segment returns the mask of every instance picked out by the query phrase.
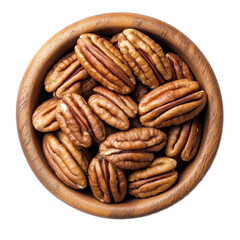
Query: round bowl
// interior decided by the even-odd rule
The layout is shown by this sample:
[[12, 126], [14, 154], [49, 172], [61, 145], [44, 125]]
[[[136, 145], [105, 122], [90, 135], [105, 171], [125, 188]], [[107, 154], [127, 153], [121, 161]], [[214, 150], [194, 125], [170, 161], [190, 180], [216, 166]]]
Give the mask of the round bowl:
[[[28, 162], [34, 173], [45, 187], [58, 198], [73, 207], [84, 212], [102, 217], [119, 218], [125, 218], [136, 217], [150, 214], [161, 210], [175, 203], [187, 195], [202, 179], [212, 163], [218, 148], [220, 142], [223, 122], [223, 111], [221, 95], [217, 81], [213, 71], [210, 65], [202, 53], [192, 41], [177, 29], [164, 22], [150, 17], [137, 14], [127, 13], [111, 13], [90, 17], [77, 22], [63, 29], [46, 42], [35, 55], [27, 68], [20, 85], [17, 101], [17, 124], [19, 137], [23, 151]], [[104, 36], [109, 36], [121, 31], [126, 28], [135, 28], [147, 34], [158, 42], [166, 49], [170, 50], [180, 55], [190, 68], [203, 89], [204, 89], [208, 97], [208, 101], [204, 111], [202, 139], [198, 152], [194, 160], [188, 163], [184, 169], [179, 175], [177, 183], [167, 191], [154, 197], [143, 199], [138, 199], [130, 198], [121, 203], [113, 204], [105, 204], [100, 202], [93, 197], [90, 190], [82, 191], [74, 190], [67, 186], [58, 179], [49, 167], [44, 157], [41, 144], [42, 142], [42, 134], [38, 132], [33, 128], [32, 121], [32, 115], [34, 110], [41, 102], [44, 87], [43, 82], [45, 76], [53, 64], [63, 55], [73, 49], [80, 34], [88, 32], [92, 32]]]

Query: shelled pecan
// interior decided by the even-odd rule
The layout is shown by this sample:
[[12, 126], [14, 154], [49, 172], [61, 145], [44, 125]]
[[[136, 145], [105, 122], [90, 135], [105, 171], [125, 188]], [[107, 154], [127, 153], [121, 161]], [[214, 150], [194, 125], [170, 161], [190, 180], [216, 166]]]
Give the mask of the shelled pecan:
[[201, 123], [199, 117], [195, 117], [194, 119], [188, 121], [181, 125], [173, 126], [172, 125], [168, 131], [167, 138], [167, 142], [165, 148], [165, 152], [168, 157], [174, 157], [180, 154], [182, 160], [187, 161], [191, 160], [195, 155], [197, 152], [200, 143], [201, 135]]
[[48, 132], [55, 131], [59, 129], [59, 125], [56, 119], [55, 113], [56, 111], [56, 109], [59, 99], [55, 98], [50, 98], [52, 99], [47, 100], [37, 107], [33, 114], [32, 119], [33, 126], [39, 131], [44, 132]]
[[145, 198], [156, 195], [170, 188], [177, 180], [178, 174], [175, 170], [177, 163], [174, 159], [166, 157], [162, 157], [154, 160], [151, 163], [148, 167], [131, 172], [128, 177], [128, 190], [129, 194], [139, 198]]
[[100, 144], [99, 151], [102, 158], [112, 163], [118, 167], [122, 169], [135, 169], [142, 168], [150, 164], [154, 157], [153, 152], [159, 151], [165, 146], [166, 140], [166, 135], [161, 131], [157, 129], [153, 128], [134, 128], [128, 131], [118, 132], [111, 135], [104, 141]]
[[78, 40], [75, 48], [75, 52], [77, 57], [83, 66], [93, 78], [109, 89], [121, 94], [127, 94], [131, 92], [134, 88], [135, 84], [135, 78], [130, 67], [128, 66], [121, 53], [114, 45], [107, 40], [98, 36], [99, 35], [88, 33], [90, 34], [82, 34]]
[[76, 189], [84, 189], [87, 185], [87, 181], [86, 176], [89, 163], [89, 155], [86, 150], [82, 149], [77, 149], [71, 142], [63, 132], [59, 131], [55, 133], [57, 134], [47, 133], [45, 134], [43, 140], [43, 151], [46, 158], [51, 168], [62, 181], [69, 186]]
[[44, 81], [45, 89], [48, 92], [55, 92], [55, 96], [61, 99], [64, 94], [73, 92], [75, 93], [79, 93], [80, 91], [81, 84], [81, 80], [85, 79], [89, 76], [86, 70], [82, 67], [80, 62], [77, 58], [74, 52], [71, 52], [58, 61], [48, 73]]
[[193, 118], [199, 114], [205, 106], [207, 99], [205, 92], [201, 90], [198, 82], [185, 79], [182, 80], [176, 80], [165, 84], [153, 90], [143, 97], [138, 106], [139, 108], [140, 121], [144, 126], [161, 128], [166, 127], [172, 125], [177, 125], [189, 120]]
[[58, 104], [56, 110], [56, 117], [60, 127], [64, 133], [68, 136], [75, 146], [80, 147], [90, 147], [92, 144], [92, 140], [99, 142], [103, 141], [105, 139], [106, 135], [105, 129], [104, 125], [94, 112], [91, 109], [85, 100], [79, 94], [73, 93], [65, 94]]
[[117, 47], [118, 46], [129, 65], [133, 70], [134, 73], [142, 83], [150, 88], [155, 88], [164, 83], [172, 79], [172, 73], [171, 66], [162, 49], [161, 46], [149, 37], [141, 32], [135, 29], [124, 29], [123, 32], [117, 35], [118, 41]]
[[192, 75], [190, 70], [186, 64], [177, 54], [170, 52], [166, 54], [166, 56], [171, 64], [173, 69], [173, 80], [185, 79], [194, 80], [194, 79]]
[[93, 90], [97, 85], [98, 87], [98, 82], [94, 79], [92, 77], [88, 77], [88, 78], [81, 81], [80, 94], [80, 95], [85, 98], [83, 99], [87, 99], [93, 94]]
[[121, 202], [125, 197], [127, 193], [127, 181], [125, 175], [125, 173], [120, 169], [109, 162], [103, 159], [98, 160], [100, 159], [96, 158], [93, 158], [89, 166], [88, 173], [89, 183], [93, 194], [95, 198], [102, 202], [107, 203], [109, 203], [113, 201], [116, 202]]
[[149, 90], [147, 86], [142, 84], [143, 83], [139, 82], [136, 85], [136, 86], [133, 92], [132, 91], [132, 96], [133, 100], [137, 102], [138, 104], [144, 96], [149, 92]]
[[121, 95], [114, 92], [104, 87], [99, 86], [93, 89], [94, 94], [89, 98], [88, 102], [90, 106], [96, 114], [101, 119], [111, 126], [121, 130], [127, 130], [130, 125], [129, 118], [133, 118], [136, 116], [138, 109], [136, 103], [132, 100], [130, 96]]

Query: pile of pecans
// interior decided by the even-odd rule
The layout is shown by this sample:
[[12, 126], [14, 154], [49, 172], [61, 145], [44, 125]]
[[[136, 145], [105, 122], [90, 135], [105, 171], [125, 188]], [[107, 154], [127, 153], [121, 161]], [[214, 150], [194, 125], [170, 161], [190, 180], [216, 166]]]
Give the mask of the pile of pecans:
[[74, 49], [75, 50], [62, 57], [50, 70], [44, 80], [45, 90], [51, 94], [51, 98], [42, 103], [34, 112], [32, 118], [33, 126], [39, 131], [44, 133], [42, 145], [44, 154], [49, 165], [58, 177], [67, 185], [75, 189], [84, 189], [89, 185], [95, 198], [106, 203], [123, 201], [128, 194], [138, 198], [145, 198], [156, 195], [170, 188], [178, 179], [177, 165], [193, 159], [198, 150], [201, 138], [201, 121], [199, 115], [206, 104], [207, 99], [206, 95], [192, 75], [187, 65], [177, 54], [169, 52], [166, 55], [160, 45], [143, 33], [135, 29], [126, 29], [109, 39], [101, 37], [92, 33], [81, 34]]

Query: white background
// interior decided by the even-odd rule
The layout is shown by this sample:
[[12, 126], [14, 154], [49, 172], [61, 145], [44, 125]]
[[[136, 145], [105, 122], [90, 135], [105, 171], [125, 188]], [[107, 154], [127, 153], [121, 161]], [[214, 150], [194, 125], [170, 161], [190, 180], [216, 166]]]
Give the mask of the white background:
[[[16, 1], [9, 0], [0, 2], [0, 117], [0, 153], [1, 159], [0, 170], [0, 239], [96, 239], [151, 239], [219, 239], [240, 239], [239, 221], [240, 209], [240, 186], [239, 132], [240, 62], [240, 14], [237, 0], [219, 1], [189, 1], [185, 0], [177, 1], [129, 1], [109, 1], [103, 0], [93, 1], [49, 1]], [[224, 128], [221, 143], [216, 157], [211, 167], [202, 181], [191, 193], [178, 203], [167, 209], [149, 216], [134, 219], [120, 220], [106, 219], [89, 215], [74, 209], [53, 196], [37, 179], [28, 165], [22, 152], [18, 139], [16, 128], [16, 96], [21, 79], [28, 64], [39, 48], [52, 36], [63, 28], [86, 17], [106, 12], [132, 12], [148, 15], [164, 21], [174, 26], [193, 40], [206, 56], [215, 72], [221, 89], [224, 105]]]

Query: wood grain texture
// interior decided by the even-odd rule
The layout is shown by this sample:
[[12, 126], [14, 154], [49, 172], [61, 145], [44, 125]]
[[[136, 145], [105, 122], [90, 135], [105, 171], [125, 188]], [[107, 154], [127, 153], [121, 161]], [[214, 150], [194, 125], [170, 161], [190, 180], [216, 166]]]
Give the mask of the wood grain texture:
[[[210, 65], [202, 53], [194, 43], [182, 33], [173, 27], [159, 20], [149, 17], [141, 15], [129, 13], [110, 13], [86, 18], [67, 27], [55, 35], [40, 48], [30, 63], [24, 75], [19, 89], [17, 101], [17, 123], [19, 138], [26, 158], [34, 173], [45, 187], [58, 198], [73, 207], [82, 211], [98, 216], [114, 218], [124, 218], [137, 217], [150, 214], [170, 206], [186, 196], [200, 181], [204, 176], [212, 163], [218, 148], [220, 142], [223, 124], [223, 109], [221, 95], [217, 81], [213, 71]], [[43, 81], [46, 74], [52, 65], [62, 56], [74, 47], [76, 41], [80, 34], [88, 32], [93, 32], [103, 36], [108, 35], [112, 35], [123, 30], [125, 28], [135, 28], [149, 35], [161, 44], [181, 56], [188, 65], [196, 78], [208, 96], [208, 100], [204, 115], [203, 132], [200, 148], [197, 155], [193, 161], [191, 161], [180, 175], [176, 184], [169, 190], [157, 196], [146, 199], [136, 199], [130, 198], [122, 203], [114, 204], [104, 204], [94, 199], [89, 190], [81, 192], [71, 189], [61, 182], [53, 173], [48, 166], [43, 155], [41, 144], [42, 139], [42, 135], [33, 128], [31, 120], [33, 112], [40, 103], [43, 89]]]

